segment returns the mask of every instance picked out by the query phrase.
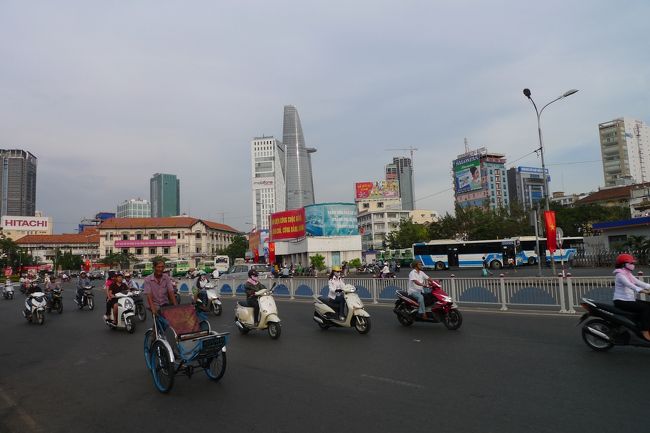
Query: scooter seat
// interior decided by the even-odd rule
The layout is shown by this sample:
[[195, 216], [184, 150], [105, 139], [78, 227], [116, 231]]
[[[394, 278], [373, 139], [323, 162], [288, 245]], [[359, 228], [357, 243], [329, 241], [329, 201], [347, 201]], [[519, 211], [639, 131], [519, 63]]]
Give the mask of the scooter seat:
[[637, 313], [624, 310], [617, 308], [613, 303], [595, 302], [598, 307], [615, 314], [624, 316], [630, 319], [635, 320], [639, 318], [639, 314]]
[[[247, 307], [248, 308], [249, 306], [246, 301], [238, 301], [238, 305], [243, 307]], [[250, 308], [252, 308], [251, 306]]]
[[[436, 298], [430, 293], [424, 293], [423, 295], [425, 303], [425, 306], [429, 306], [436, 302]], [[407, 293], [407, 291], [400, 290], [398, 293], [414, 301], [414, 302], [418, 302], [417, 298]]]

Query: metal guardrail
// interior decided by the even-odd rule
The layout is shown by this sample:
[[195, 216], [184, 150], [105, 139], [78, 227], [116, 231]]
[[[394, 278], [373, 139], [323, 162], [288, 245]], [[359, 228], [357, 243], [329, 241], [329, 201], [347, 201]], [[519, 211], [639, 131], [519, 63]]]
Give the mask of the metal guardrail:
[[[610, 301], [613, 295], [614, 277], [574, 277], [569, 275], [565, 277], [529, 277], [445, 278], [438, 279], [447, 293], [460, 305], [491, 307], [503, 311], [513, 308], [523, 308], [574, 314], [583, 296], [601, 301]], [[382, 303], [392, 303], [396, 298], [395, 291], [407, 289], [408, 279], [386, 279], [347, 277], [344, 281], [355, 286], [359, 295], [363, 300], [377, 304]], [[315, 296], [326, 295], [328, 290], [327, 280], [323, 278], [302, 277], [268, 280], [261, 280], [266, 285], [276, 281], [275, 296], [293, 299], [310, 299]], [[245, 280], [225, 279], [218, 280], [217, 285], [222, 297], [232, 297], [243, 296]], [[179, 288], [181, 293], [190, 293], [194, 280], [180, 279]], [[139, 286], [143, 280], [136, 280]]]

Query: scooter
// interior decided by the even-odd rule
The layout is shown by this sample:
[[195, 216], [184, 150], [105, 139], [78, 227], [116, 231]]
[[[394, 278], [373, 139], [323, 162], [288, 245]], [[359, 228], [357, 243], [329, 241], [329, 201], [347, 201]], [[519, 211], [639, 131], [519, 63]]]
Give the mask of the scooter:
[[332, 307], [329, 302], [329, 298], [322, 296], [317, 297], [314, 305], [315, 309], [313, 319], [321, 329], [327, 329], [332, 326], [349, 328], [353, 327], [361, 334], [367, 334], [371, 328], [370, 314], [365, 310], [361, 300], [356, 292], [356, 288], [350, 284], [346, 284], [342, 291], [345, 301], [345, 316], [343, 320], [338, 317], [338, 313]]
[[585, 322], [582, 328], [582, 337], [587, 346], [596, 351], [606, 351], [615, 346], [623, 346], [627, 345], [650, 348], [650, 342], [644, 338], [638, 322], [639, 316], [635, 313], [630, 312], [619, 309], [610, 303], [602, 303], [584, 297], [580, 305], [587, 311], [579, 320], [578, 324]]
[[393, 311], [396, 315], [399, 322], [404, 326], [411, 326], [414, 322], [443, 323], [448, 330], [457, 330], [462, 324], [462, 315], [457, 306], [450, 296], [442, 290], [442, 286], [436, 281], [430, 279], [429, 282], [430, 293], [424, 293], [424, 298], [426, 310], [425, 317], [421, 317], [418, 313], [419, 304], [416, 298], [411, 296], [405, 291], [398, 291], [394, 309]]
[[137, 319], [141, 322], [146, 321], [147, 315], [143, 297], [142, 296], [142, 290], [138, 289], [130, 289], [129, 293], [135, 305], [135, 315]]
[[246, 301], [238, 301], [235, 311], [235, 323], [241, 334], [246, 334], [252, 330], [260, 330], [267, 329], [269, 336], [273, 339], [278, 339], [281, 334], [281, 327], [276, 305], [272, 295], [276, 284], [274, 282], [270, 289], [266, 288], [260, 290], [254, 293], [258, 297], [259, 309], [259, 320], [258, 324], [254, 324], [254, 307], [249, 307]]
[[43, 292], [39, 289], [32, 293], [27, 295], [24, 306], [23, 315], [30, 323], [35, 320], [39, 325], [43, 325], [45, 318], [45, 310], [47, 305], [47, 301]]
[[209, 308], [215, 316], [221, 315], [222, 311], [222, 303], [218, 292], [215, 286], [212, 282], [209, 282], [204, 285], [203, 289], [205, 290], [207, 297]]
[[13, 299], [14, 297], [14, 291], [12, 283], [8, 280], [3, 287], [2, 294], [4, 299]]
[[176, 305], [180, 305], [181, 303], [181, 299], [178, 287], [178, 282], [174, 279], [172, 279], [172, 283], [174, 294], [176, 301]]
[[47, 311], [50, 312], [54, 310], [61, 314], [63, 310], [62, 295], [62, 291], [61, 287], [57, 285], [52, 290], [51, 299], [48, 303], [47, 307]]
[[128, 293], [121, 292], [116, 294], [115, 297], [118, 298], [117, 305], [117, 317], [115, 322], [108, 320], [104, 320], [107, 326], [112, 329], [125, 329], [130, 334], [134, 333], [135, 329], [134, 311], [135, 305], [134, 301]]
[[79, 309], [83, 309], [84, 306], [88, 306], [89, 310], [94, 310], [94, 295], [92, 290], [95, 286], [84, 286], [80, 300], [75, 299]]

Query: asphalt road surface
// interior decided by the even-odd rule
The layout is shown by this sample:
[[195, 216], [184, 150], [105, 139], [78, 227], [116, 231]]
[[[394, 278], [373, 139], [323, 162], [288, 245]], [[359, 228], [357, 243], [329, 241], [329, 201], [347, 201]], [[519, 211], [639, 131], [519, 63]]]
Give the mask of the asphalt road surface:
[[[453, 269], [440, 271], [430, 270], [425, 271], [429, 276], [440, 278], [446, 278], [452, 275], [462, 278], [473, 278], [482, 276], [480, 268], [467, 268], [459, 269]], [[570, 267], [566, 266], [565, 271], [570, 273], [574, 276], [612, 276], [613, 267], [601, 267], [597, 268], [585, 267]], [[490, 272], [497, 277], [502, 273], [507, 277], [529, 277], [538, 276], [538, 270], [537, 266], [522, 266], [515, 269], [504, 269], [496, 270], [490, 269]], [[550, 267], [542, 267], [542, 276], [548, 277], [554, 275]], [[399, 278], [408, 278], [409, 268], [401, 268], [399, 274]], [[638, 270], [644, 272], [646, 275], [650, 275], [650, 268], [638, 266]], [[561, 272], [562, 268], [559, 264], [556, 268], [557, 273]]]
[[465, 322], [459, 331], [448, 331], [441, 325], [417, 324], [407, 329], [398, 324], [389, 306], [368, 306], [373, 325], [369, 335], [360, 335], [353, 329], [320, 330], [311, 318], [313, 309], [309, 302], [277, 301], [283, 326], [281, 339], [272, 341], [265, 332], [240, 336], [233, 325], [234, 300], [226, 298], [222, 317], [210, 317], [213, 329], [230, 332], [227, 372], [220, 382], [214, 384], [200, 371], [190, 379], [179, 375], [170, 394], [164, 395], [156, 391], [144, 363], [142, 347], [145, 324], [139, 323], [135, 334], [109, 330], [102, 321], [103, 303], [98, 292], [95, 311], [78, 311], [72, 302], [73, 288], [67, 286], [63, 314], [48, 313], [44, 325], [28, 324], [20, 314], [24, 296], [0, 302], [0, 433], [25, 432], [283, 432], [590, 432], [645, 432], [650, 352], [640, 348], [615, 348], [606, 354], [590, 351], [581, 340], [576, 316], [531, 315], [463, 310]]

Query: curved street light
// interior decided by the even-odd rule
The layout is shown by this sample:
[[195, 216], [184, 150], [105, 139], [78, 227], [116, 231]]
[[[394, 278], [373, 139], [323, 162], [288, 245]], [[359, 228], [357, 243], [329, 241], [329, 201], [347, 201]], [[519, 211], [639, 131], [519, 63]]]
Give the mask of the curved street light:
[[[543, 106], [541, 110], [538, 110], [537, 106], [532, 98], [530, 89], [526, 88], [523, 89], [523, 93], [531, 102], [535, 110], [537, 117], [539, 144], [539, 148], [542, 166], [542, 174], [544, 182], [544, 193], [543, 198], [545, 202], [545, 209], [546, 211], [550, 210], [549, 205], [548, 177], [546, 173], [543, 144], [543, 140], [540, 119], [541, 115], [545, 108], [555, 102], [577, 93], [578, 89], [571, 89], [565, 92], [560, 96], [554, 99]], [[540, 253], [538, 244], [538, 264], [540, 276], [541, 276], [541, 264], [539, 259]], [[553, 273], [555, 275], [555, 264], [552, 256], [551, 258], [551, 262]]]

